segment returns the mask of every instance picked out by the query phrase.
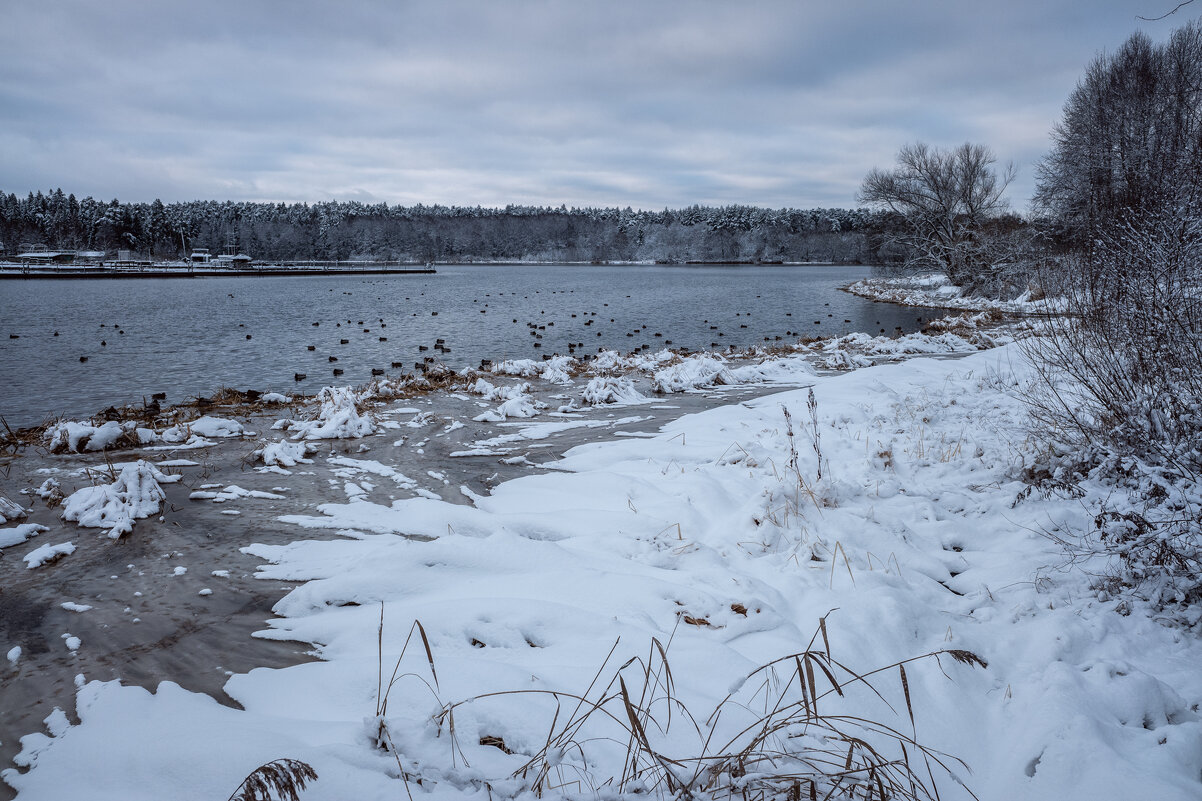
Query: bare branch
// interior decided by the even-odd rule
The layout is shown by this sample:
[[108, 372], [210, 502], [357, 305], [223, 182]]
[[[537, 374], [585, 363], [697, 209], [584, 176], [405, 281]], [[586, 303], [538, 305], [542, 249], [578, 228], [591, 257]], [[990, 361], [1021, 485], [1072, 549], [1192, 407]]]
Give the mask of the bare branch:
[[1143, 21], [1157, 21], [1162, 20], [1174, 14], [1182, 8], [1194, 2], [1194, 0], [1184, 0], [1169, 11], [1162, 15], [1157, 17], [1145, 17], [1138, 14], [1136, 18]]

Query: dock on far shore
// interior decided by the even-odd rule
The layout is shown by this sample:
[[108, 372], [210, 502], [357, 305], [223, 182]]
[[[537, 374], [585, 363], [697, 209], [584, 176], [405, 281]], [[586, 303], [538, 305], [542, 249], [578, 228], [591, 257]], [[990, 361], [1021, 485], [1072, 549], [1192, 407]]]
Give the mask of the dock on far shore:
[[90, 263], [50, 263], [0, 262], [0, 279], [35, 278], [184, 278], [288, 276], [345, 274], [431, 274], [437, 272], [432, 264], [394, 261], [345, 260], [338, 261], [303, 260], [274, 263], [254, 263], [244, 266], [229, 267], [183, 262], [104, 261]]

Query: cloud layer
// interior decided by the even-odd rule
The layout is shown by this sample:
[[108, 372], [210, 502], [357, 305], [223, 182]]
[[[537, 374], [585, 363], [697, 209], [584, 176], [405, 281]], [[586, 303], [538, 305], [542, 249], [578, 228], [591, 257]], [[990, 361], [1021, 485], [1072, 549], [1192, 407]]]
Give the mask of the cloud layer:
[[775, 206], [851, 206], [862, 175], [873, 165], [888, 165], [900, 144], [918, 139], [941, 145], [980, 140], [1021, 169], [1011, 197], [1021, 209], [1031, 191], [1033, 162], [1047, 149], [1048, 133], [1086, 63], [1101, 49], [1115, 47], [1140, 26], [1159, 39], [1187, 18], [1145, 24], [1134, 17], [1168, 11], [1162, 2], [1015, 2], [985, 6], [955, 2], [764, 2], [317, 2], [313, 0], [213, 0], [193, 4], [68, 0], [64, 2], [7, 4], [0, 47], [0, 190], [20, 193], [59, 186], [79, 194], [135, 200], [235, 199], [281, 201], [351, 199], [397, 203], [625, 205], [647, 208], [736, 203]]

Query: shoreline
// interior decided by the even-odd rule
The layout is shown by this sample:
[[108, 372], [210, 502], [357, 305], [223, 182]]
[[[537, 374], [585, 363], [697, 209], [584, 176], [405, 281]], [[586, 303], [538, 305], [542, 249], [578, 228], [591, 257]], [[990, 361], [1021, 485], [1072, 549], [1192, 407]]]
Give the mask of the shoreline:
[[[657, 285], [689, 286], [692, 269], [706, 270], [702, 285], [731, 286], [755, 321], [718, 309], [674, 305], [661, 314], [647, 294], [635, 293], [642, 267], [595, 268], [604, 278], [589, 277], [570, 267], [517, 267], [521, 292], [510, 292], [508, 267], [441, 269], [438, 277], [345, 276], [332, 282], [324, 277], [269, 278], [244, 284], [234, 279], [187, 285], [174, 282], [37, 281], [10, 288], [8, 341], [1, 359], [14, 376], [6, 392], [0, 392], [0, 410], [13, 428], [35, 426], [60, 413], [86, 417], [112, 405], [137, 404], [165, 391], [172, 404], [209, 395], [222, 387], [311, 394], [327, 383], [360, 383], [382, 368], [388, 376], [412, 368], [432, 354], [457, 369], [477, 364], [480, 358], [519, 358], [553, 352], [583, 355], [598, 346], [621, 350], [675, 345], [716, 350], [733, 341], [740, 349], [768, 343], [756, 331], [787, 343], [808, 334], [839, 334], [854, 330], [917, 330], [940, 312], [881, 307], [833, 290], [869, 272], [858, 268], [805, 267], [759, 268], [750, 281], [741, 281], [739, 268], [655, 268]], [[810, 284], [821, 285], [822, 296], [811, 309], [787, 308], [770, 293], [751, 299], [778, 279], [787, 279], [808, 299]], [[171, 325], [176, 289], [214, 304], [211, 323], [198, 300], [179, 310], [182, 328]], [[570, 292], [577, 274], [582, 285], [630, 283], [625, 293], [615, 289], [600, 299]], [[327, 311], [319, 298], [312, 311], [300, 296], [327, 293], [335, 311]], [[185, 348], [177, 362], [164, 357], [164, 343], [177, 340]], [[509, 317], [549, 326], [532, 337]], [[54, 310], [63, 303], [81, 310], [67, 320], [55, 321]], [[345, 329], [350, 319], [370, 319], [371, 333]], [[43, 360], [49, 373], [45, 395], [40, 391], [36, 368]], [[705, 290], [679, 290], [681, 298], [705, 299]], [[446, 356], [441, 355], [434, 337], [446, 337]], [[129, 331], [106, 330], [116, 320]], [[663, 324], [667, 340], [651, 336]], [[309, 329], [305, 314], [324, 327]], [[536, 289], [550, 294], [541, 306]], [[326, 364], [326, 356], [335, 356], [340, 363]], [[58, 339], [56, 325], [67, 326]]]
[[[240, 414], [263, 409], [261, 397], [280, 394], [251, 388], [244, 390], [219, 385], [206, 395], [160, 408], [157, 402], [141, 406], [136, 405], [110, 406], [78, 419], [96, 422], [115, 420], [132, 420], [163, 425], [185, 422], [210, 412], [220, 410]], [[781, 355], [810, 352], [850, 336], [850, 335], [800, 336], [793, 342], [750, 346], [739, 349], [722, 351], [667, 347], [657, 351], [681, 358], [700, 355], [738, 363], [746, 363]], [[489, 370], [481, 368], [465, 368], [454, 370], [438, 362], [432, 362], [423, 373], [403, 372], [385, 376], [383, 380], [398, 382], [414, 395], [450, 390], [456, 382], [469, 383], [479, 375], [487, 375]], [[1005, 317], [985, 318], [954, 307], [945, 307], [949, 314], [940, 320], [930, 320], [919, 334], [949, 330], [970, 335], [980, 326], [985, 328], [998, 327], [1005, 322]], [[52, 413], [39, 424], [0, 429], [0, 457], [5, 448], [19, 447], [58, 423], [68, 419], [68, 415]], [[288, 392], [286, 407], [311, 403], [317, 396]], [[555, 353], [541, 356], [542, 361], [567, 358], [586, 367], [589, 359]], [[877, 340], [896, 340], [915, 335], [874, 336], [865, 332], [864, 336]], [[642, 355], [637, 351], [620, 354], [624, 359], [638, 359]], [[481, 363], [500, 364], [505, 360], [484, 358]], [[884, 303], [898, 302], [864, 295], [868, 299]], [[940, 308], [933, 303], [912, 305]], [[430, 375], [435, 376], [435, 383], [430, 382]]]
[[[343, 498], [348, 465], [369, 465], [352, 480], [355, 486], [389, 490], [391, 474], [415, 477], [417, 484], [397, 483], [392, 497], [440, 497], [449, 504], [467, 504], [509, 479], [557, 470], [556, 463], [570, 448], [660, 428], [680, 416], [780, 392], [787, 385], [771, 384], [713, 387], [701, 393], [658, 395], [643, 403], [601, 405], [564, 415], [551, 412], [507, 422], [470, 421], [483, 399], [465, 394], [469, 379], [367, 404], [383, 426], [368, 436], [321, 441], [322, 455], [285, 470], [248, 459], [246, 449], [274, 438], [273, 423], [281, 417], [302, 419], [312, 403], [207, 409], [235, 422], [246, 435], [140, 448], [33, 454], [8, 461], [9, 472], [0, 486], [18, 487], [29, 494], [0, 492], [32, 510], [16, 522], [48, 527], [25, 543], [0, 550], [0, 601], [9, 612], [0, 626], [0, 654], [17, 644], [24, 650], [15, 666], [0, 664], [7, 677], [0, 694], [0, 707], [9, 710], [0, 729], [0, 762], [8, 765], [21, 749], [20, 741], [57, 707], [74, 723], [72, 677], [78, 674], [151, 690], [167, 680], [236, 710], [241, 705], [222, 688], [229, 676], [263, 668], [281, 668], [313, 661], [321, 651], [308, 642], [262, 638], [277, 602], [304, 582], [285, 580], [264, 582], [254, 569], [261, 561], [244, 553], [251, 545], [280, 547], [299, 539], [337, 540], [321, 532], [304, 532], [278, 521], [283, 510], [310, 511]], [[152, 460], [183, 480], [164, 484], [163, 514], [135, 521], [132, 532], [115, 542], [59, 518], [62, 508], [39, 503], [33, 491], [45, 477], [61, 482], [65, 493], [107, 478], [137, 458]], [[53, 566], [27, 571], [17, 557], [34, 546], [69, 539], [77, 550]], [[529, 396], [553, 409], [564, 386], [537, 378], [487, 374], [494, 381], [533, 382]], [[200, 496], [230, 486], [253, 494], [216, 503]], [[53, 634], [61, 629], [84, 642], [78, 652], [65, 650]], [[64, 600], [93, 607], [79, 614], [57, 608]], [[390, 466], [382, 478], [373, 471], [378, 463]], [[0, 785], [0, 798], [10, 798], [7, 786]], [[511, 442], [479, 446], [501, 438]], [[432, 481], [427, 470], [443, 477]]]
[[[485, 402], [488, 389], [389, 402], [377, 418], [393, 422], [371, 437], [321, 440], [312, 461], [272, 470], [199, 456], [176, 494], [231, 480], [284, 498], [188, 499], [193, 515], [233, 513], [254, 545], [242, 548], [244, 580], [288, 589], [258, 640], [307, 643], [319, 660], [277, 670], [236, 671], [222, 687], [240, 711], [163, 683], [154, 693], [87, 674], [78, 687], [78, 711], [47, 715], [48, 734], [23, 737], [20, 759], [34, 770], [4, 775], [28, 799], [73, 797], [89, 786], [108, 788], [95, 797], [162, 797], [172, 789], [169, 764], [203, 761], [193, 791], [217, 798], [257, 764], [285, 755], [314, 765], [324, 797], [396, 797], [403, 770], [434, 798], [508, 796], [520, 788], [504, 779], [545, 742], [554, 705], [508, 697], [514, 689], [580, 691], [617, 638], [615, 664], [644, 655], [653, 636], [666, 646], [680, 700], [699, 718], [756, 667], [804, 644], [822, 616], [824, 648], [860, 672], [927, 652], [962, 655], [935, 665], [908, 664], [905, 700], [894, 668], [876, 684], [894, 713], [845, 682], [846, 699], [824, 696], [824, 706], [909, 731], [906, 709], [912, 707], [920, 742], [965, 759], [974, 771], [963, 779], [981, 799], [1006, 799], [1022, 781], [1038, 796], [1094, 797], [1108, 787], [1183, 800], [1195, 789], [1188, 749], [1174, 758], [1139, 726], [1115, 719], [1115, 693], [1156, 721], [1157, 736], [1185, 747], [1199, 736], [1189, 705], [1202, 700], [1197, 643], [1090, 589], [1086, 573], [1048, 571], [1060, 551], [1034, 528], [1051, 518], [1066, 526], [1088, 525], [1087, 499], [1030, 496], [1019, 505], [1014, 472], [1039, 446], [1025, 438], [1012, 345], [951, 360], [921, 358], [815, 375], [800, 390], [764, 387], [761, 399], [714, 387], [623, 407], [456, 427]], [[101, 540], [101, 552], [146, 540], [160, 583], [212, 587], [207, 604], [226, 593], [224, 579], [202, 576], [195, 545], [164, 559], [155, 540], [179, 511], [166, 509], [164, 524], [142, 519], [118, 544]], [[388, 711], [372, 717], [379, 660], [395, 661], [413, 620], [421, 621], [440, 684], [435, 688], [419, 644], [401, 669], [426, 678], [397, 684]], [[498, 691], [492, 699], [456, 707], [457, 745], [473, 767], [468, 772], [434, 731], [443, 705]], [[113, 585], [129, 595], [146, 566], [121, 554]], [[674, 407], [688, 398], [705, 408], [666, 409], [673, 422], [640, 420], [651, 406]], [[578, 440], [547, 447], [551, 429], [569, 424]], [[564, 399], [578, 383], [535, 391], [546, 402]], [[68, 661], [87, 658], [96, 641], [72, 623], [83, 644]], [[611, 768], [602, 752], [589, 751], [598, 784]], [[273, 544], [257, 534], [268, 518], [285, 536]], [[969, 797], [943, 776], [939, 793], [950, 799]], [[438, 420], [421, 414], [447, 403], [460, 410]], [[663, 745], [671, 757], [694, 753], [673, 738]], [[249, 447], [230, 438], [222, 448], [228, 459]], [[457, 467], [442, 471], [433, 444], [437, 445]], [[76, 553], [41, 571], [69, 570]], [[80, 621], [100, 610], [54, 613]], [[172, 577], [172, 564], [197, 568]]]
[[[21, 712], [10, 716], [0, 738], [3, 762], [18, 755], [18, 741], [56, 708], [69, 709], [74, 674], [152, 689], [168, 680], [237, 709], [238, 701], [223, 689], [226, 677], [259, 668], [280, 668], [312, 661], [321, 649], [286, 637], [278, 643], [254, 633], [272, 620], [272, 607], [302, 584], [291, 579], [265, 586], [245, 554], [247, 547], [283, 547], [299, 538], [328, 537], [280, 523], [287, 499], [303, 504], [296, 512], [318, 509], [362, 488], [373, 495], [397, 476], [414, 477], [398, 484], [399, 496], [471, 505], [507, 480], [550, 472], [570, 449], [606, 441], [651, 436], [682, 416], [751, 401], [805, 384], [811, 373], [805, 362], [828, 374], [854, 369], [869, 359], [905, 359], [895, 339], [876, 338], [877, 356], [871, 357], [874, 340], [855, 336], [768, 348], [744, 354], [608, 354], [609, 366], [594, 370], [584, 361], [566, 375], [567, 358], [497, 363], [498, 372], [433, 370], [426, 376], [385, 379], [347, 391], [360, 398], [353, 405], [376, 418], [379, 427], [369, 435], [316, 441], [322, 455], [281, 467], [253, 455], [277, 437], [278, 419], [304, 420], [318, 413], [314, 397], [246, 403], [244, 393], [227, 393], [230, 405], [192, 403], [149, 416], [131, 415], [129, 408], [96, 420], [90, 439], [106, 424], [126, 428], [125, 446], [141, 423], [158, 438], [142, 446], [88, 451], [89, 439], [81, 439], [79, 449], [51, 452], [44, 426], [26, 430], [21, 455], [9, 455], [0, 492], [32, 510], [16, 523], [48, 528], [23, 544], [0, 550], [0, 585], [12, 614], [0, 652], [16, 644], [24, 648], [0, 705]], [[162, 514], [133, 522], [133, 531], [116, 542], [60, 519], [62, 507], [37, 501], [37, 485], [48, 477], [61, 484], [64, 496], [93, 483], [103, 484], [135, 459], [148, 459], [184, 479], [165, 484]], [[747, 374], [747, 383], [687, 385], [698, 378], [691, 364], [736, 371], [761, 370], [773, 361], [797, 362], [791, 374]], [[77, 549], [59, 564], [29, 572], [17, 558], [36, 545], [70, 540]], [[625, 401], [564, 407], [565, 391], [578, 398], [591, 376], [624, 392]], [[522, 403], [545, 404], [543, 411], [510, 408], [519, 417], [469, 419], [500, 401], [500, 408]], [[670, 371], [685, 391], [651, 392], [655, 372]], [[80, 653], [64, 651], [52, 633], [60, 629], [84, 642]], [[199, 437], [201, 419], [233, 420], [235, 435], [223, 438], [210, 422]], [[189, 432], [189, 421], [197, 426], [191, 437], [164, 442], [167, 423]], [[203, 498], [227, 487], [238, 490], [219, 506]], [[525, 390], [481, 395], [481, 382]], [[64, 601], [97, 607], [78, 614], [56, 608]], [[960, 356], [979, 347], [962, 338]], [[172, 566], [188, 568], [185, 575], [172, 575]], [[915, 333], [914, 344], [932, 339]]]
[[[334, 459], [357, 464], [365, 446], [375, 453], [383, 446], [371, 438], [330, 440], [326, 456], [334, 467], [314, 466], [296, 475], [309, 474], [303, 493], [279, 495], [276, 472], [258, 467], [252, 480], [242, 437], [151, 448], [41, 455], [7, 460], [17, 473], [58, 476], [58, 465], [120, 464], [129, 459], [157, 455], [181, 457], [204, 468], [183, 465], [170, 469], [185, 474], [184, 483], [167, 485], [163, 517], [138, 521], [132, 533], [115, 544], [68, 525], [65, 532], [54, 508], [45, 508], [21, 521], [46, 526], [57, 533], [44, 533], [24, 547], [5, 550], [24, 551], [37, 542], [52, 543], [66, 536], [81, 547], [62, 564], [68, 568], [46, 568], [5, 582], [10, 598], [31, 598], [21, 608], [40, 612], [22, 618], [43, 620], [60, 594], [89, 604], [115, 596], [113, 586], [142, 586], [136, 605], [123, 595], [124, 615], [111, 602], [98, 627], [93, 612], [76, 615], [52, 610], [49, 616], [85, 643], [83, 663], [75, 653], [55, 653], [59, 646], [47, 639], [43, 648], [27, 649], [18, 676], [36, 675], [34, 683], [9, 684], [9, 708], [25, 707], [9, 725], [0, 752], [6, 758], [17, 756], [17, 738], [36, 727], [53, 707], [69, 708], [70, 676], [81, 671], [89, 679], [120, 678], [124, 684], [154, 689], [160, 681], [173, 681], [233, 708], [241, 708], [236, 693], [231, 697], [223, 687], [226, 678], [255, 668], [298, 665], [320, 657], [304, 639], [247, 637], [267, 622], [270, 626], [272, 607], [304, 583], [286, 579], [271, 589], [253, 572], [244, 555], [253, 541], [253, 549], [284, 546], [299, 536], [331, 541], [319, 532], [303, 533], [279, 523], [278, 507], [274, 500], [264, 511], [247, 508], [241, 502], [217, 509], [191, 496], [213, 491], [204, 487], [225, 486], [305, 501], [305, 507], [321, 508], [333, 488], [322, 484], [342, 469]], [[564, 423], [540, 423], [544, 415], [515, 423], [552, 432], [528, 441], [537, 451], [519, 449], [515, 456], [505, 444], [480, 447], [479, 442], [506, 441], [507, 433], [480, 441], [481, 432], [487, 427], [456, 422], [479, 402], [466, 403], [473, 382], [522, 379], [527, 369], [538, 384], [530, 395], [554, 408], [555, 398], [563, 396], [560, 387], [537, 377], [553, 368], [547, 361], [504, 367], [505, 373], [434, 371], [434, 382], [428, 376], [385, 379], [356, 389], [366, 397], [374, 393], [384, 403], [383, 413], [431, 411], [437, 416], [418, 427], [443, 426], [440, 436], [454, 435], [460, 438], [460, 451], [428, 445], [435, 438], [426, 437], [416, 462], [408, 463], [396, 448], [382, 461], [402, 473], [420, 472], [417, 464], [450, 478], [434, 491], [444, 502], [474, 505], [503, 482], [533, 472], [546, 473], [569, 449], [615, 439], [628, 430], [631, 437], [650, 436], [669, 422], [708, 409], [722, 408], [787, 390], [793, 383], [697, 388], [697, 394], [649, 395], [643, 404], [595, 407], [593, 415], [612, 409], [626, 415], [616, 426], [596, 417], [598, 425], [575, 428], [572, 418], [584, 408], [561, 419]], [[732, 368], [783, 359], [807, 358], [827, 371], [847, 372], [873, 361], [905, 359], [904, 344], [888, 353], [871, 348], [887, 348], [898, 340], [857, 334], [730, 353], [614, 354], [617, 370], [601, 372], [635, 379], [641, 387], [650, 370], [694, 360], [717, 359]], [[226, 406], [194, 402], [169, 409], [156, 422], [185, 423], [213, 412], [240, 420], [243, 431], [269, 435], [272, 420], [282, 415], [297, 419], [314, 412], [314, 397], [289, 399], [286, 404], [245, 403], [245, 395]], [[982, 346], [976, 326], [962, 328], [964, 353]], [[41, 585], [42, 570], [56, 571], [54, 586], [64, 588], [47, 593]], [[228, 529], [231, 522], [244, 534], [213, 541], [209, 532]], [[195, 594], [213, 586], [221, 596], [220, 612], [210, 598]], [[136, 622], [134, 640], [115, 634], [111, 626], [128, 631], [131, 618]], [[173, 563], [188, 566], [189, 574], [181, 577], [166, 572]], [[370, 472], [346, 485], [371, 486]], [[93, 658], [99, 637], [108, 644], [97, 662]], [[117, 420], [132, 421], [130, 409], [118, 410]], [[905, 336], [915, 343], [932, 338], [925, 333]], [[233, 565], [239, 566], [222, 578], [208, 577]], [[584, 362], [572, 385], [589, 375]], [[210, 655], [221, 662], [206, 669], [203, 665]], [[225, 645], [238, 637], [237, 646], [224, 653]], [[155, 664], [173, 665], [164, 675]], [[75, 480], [89, 480], [89, 473], [77, 474]], [[24, 432], [45, 433], [45, 426]], [[997, 320], [981, 320], [992, 328]]]
[[945, 275], [934, 273], [862, 279], [840, 288], [844, 292], [874, 301], [904, 306], [942, 308], [950, 312], [975, 312], [994, 311], [1016, 317], [1037, 317], [1057, 313], [1060, 306], [1059, 302], [1043, 295], [1042, 290], [1030, 287], [1014, 300], [1002, 300], [962, 294], [962, 289], [951, 284]]
[[322, 275], [435, 275], [439, 266], [473, 266], [492, 267], [515, 266], [698, 266], [863, 267], [863, 264], [844, 262], [733, 261], [684, 261], [680, 262], [607, 260], [603, 261], [451, 261], [379, 263], [386, 266], [372, 266], [375, 262], [314, 262], [325, 266], [310, 266], [304, 262], [265, 263], [242, 269], [188, 268], [169, 263], [131, 267], [107, 266], [103, 263], [75, 267], [51, 268], [0, 261], [0, 279], [90, 279], [256, 277], [288, 277]]

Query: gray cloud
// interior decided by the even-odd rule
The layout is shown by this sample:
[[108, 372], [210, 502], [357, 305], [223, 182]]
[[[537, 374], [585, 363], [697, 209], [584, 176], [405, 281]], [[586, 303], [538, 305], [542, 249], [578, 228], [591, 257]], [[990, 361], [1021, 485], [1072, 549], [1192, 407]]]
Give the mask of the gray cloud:
[[692, 204], [852, 205], [860, 179], [871, 166], [889, 164], [900, 144], [919, 139], [942, 145], [981, 140], [1021, 168], [1011, 196], [1021, 208], [1031, 192], [1033, 163], [1047, 147], [1049, 131], [1084, 66], [1099, 49], [1115, 47], [1140, 26], [1159, 38], [1185, 19], [1141, 24], [1134, 16], [1168, 10], [1160, 1], [897, 4], [880, 0], [841, 3], [615, 2], [349, 2], [217, 0], [200, 4], [69, 1], [9, 5], [0, 43], [0, 189], [21, 193], [58, 186], [81, 195], [123, 199], [382, 200], [393, 203], [628, 205], [649, 208]]

